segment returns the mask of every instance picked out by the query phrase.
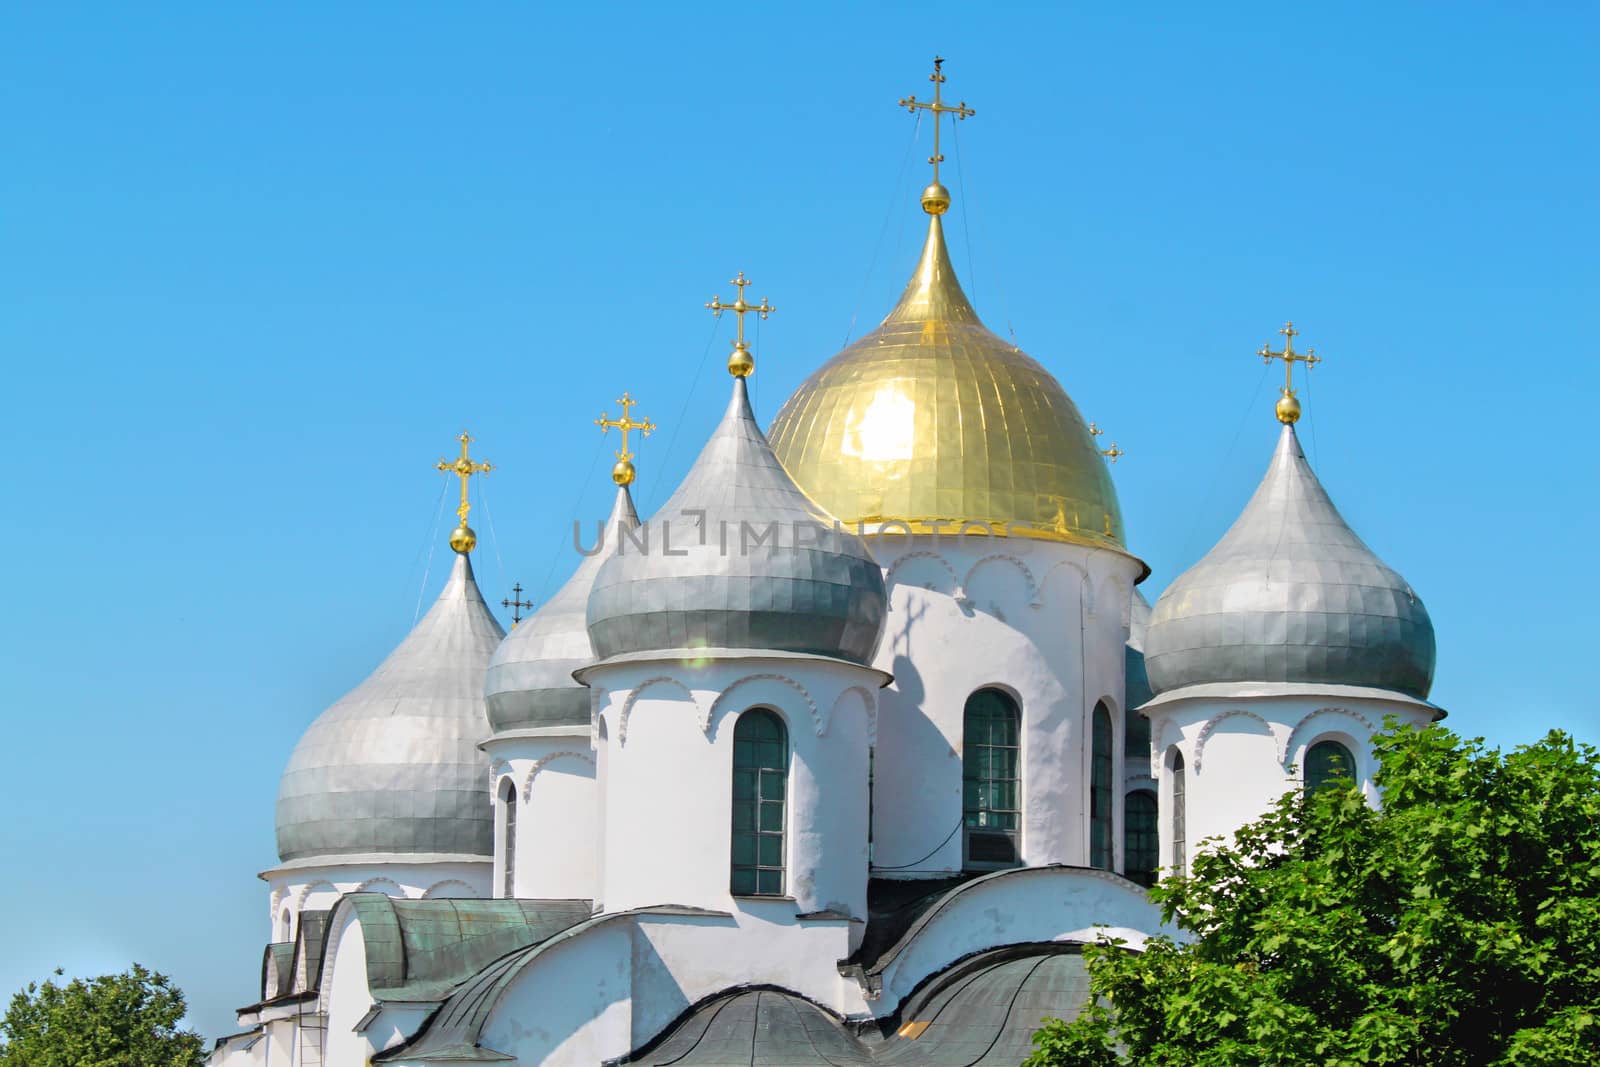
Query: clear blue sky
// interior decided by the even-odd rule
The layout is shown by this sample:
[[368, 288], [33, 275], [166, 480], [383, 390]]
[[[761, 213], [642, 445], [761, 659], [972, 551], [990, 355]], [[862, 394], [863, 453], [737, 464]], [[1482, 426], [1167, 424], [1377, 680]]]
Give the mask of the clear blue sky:
[[477, 512], [479, 577], [495, 602], [519, 579], [540, 598], [565, 576], [570, 519], [604, 513], [608, 454], [591, 420], [627, 388], [664, 428], [641, 449], [641, 505], [665, 499], [723, 407], [726, 333], [701, 306], [740, 268], [781, 308], [761, 329], [755, 399], [764, 420], [807, 372], [884, 313], [913, 265], [926, 151], [896, 98], [925, 91], [930, 55], [947, 55], [950, 92], [979, 109], [948, 149], [956, 264], [990, 326], [1015, 333], [1129, 454], [1115, 469], [1133, 549], [1151, 564], [1150, 598], [1221, 535], [1257, 482], [1274, 444], [1269, 373], [1251, 353], [1289, 316], [1327, 359], [1309, 382], [1303, 440], [1345, 517], [1421, 592], [1439, 633], [1438, 699], [1457, 730], [1513, 745], [1556, 725], [1599, 742], [1592, 658], [1600, 634], [1586, 588], [1600, 526], [1591, 428], [1597, 387], [1599, 20], [1592, 5], [1189, 5], [1008, 8], [929, 3], [775, 14], [752, 8], [388, 4], [364, 5], [9, 5], [0, 17], [0, 337], [9, 482], [0, 547], [12, 566], [0, 638], [0, 996], [55, 967], [93, 974], [140, 961], [175, 975], [210, 1036], [256, 993], [277, 777], [302, 728], [396, 644], [446, 573], [437, 460], [468, 425], [496, 467]]

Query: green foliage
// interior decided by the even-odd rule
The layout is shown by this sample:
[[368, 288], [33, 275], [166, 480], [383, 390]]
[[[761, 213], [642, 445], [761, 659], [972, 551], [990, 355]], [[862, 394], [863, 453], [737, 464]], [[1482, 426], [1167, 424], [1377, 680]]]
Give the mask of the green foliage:
[[52, 980], [30, 986], [15, 995], [0, 1024], [0, 1067], [199, 1067], [203, 1060], [201, 1038], [195, 1033], [177, 1028], [185, 1012], [185, 996], [168, 979], [137, 964], [127, 973], [59, 984]]
[[1547, 1067], [1600, 1064], [1600, 753], [1557, 732], [1506, 755], [1439, 729], [1395, 728], [1375, 741], [1384, 807], [1375, 812], [1349, 782], [1311, 795], [1290, 794], [1227, 845], [1212, 843], [1193, 858], [1190, 877], [1167, 879], [1151, 892], [1167, 919], [1189, 935], [1183, 941], [1156, 937], [1143, 952], [1130, 952], [1109, 941], [1085, 949], [1095, 1002], [1074, 1022], [1052, 1021], [1038, 1033], [1026, 1067], [1193, 1067], [1378, 1065]]

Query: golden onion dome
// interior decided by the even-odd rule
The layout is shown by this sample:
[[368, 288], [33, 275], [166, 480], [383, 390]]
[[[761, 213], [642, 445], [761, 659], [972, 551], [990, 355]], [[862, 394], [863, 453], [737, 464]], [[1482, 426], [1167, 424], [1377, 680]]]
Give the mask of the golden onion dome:
[[983, 523], [998, 535], [1068, 542], [1126, 551], [1119, 504], [1107, 467], [1083, 417], [1056, 379], [1038, 362], [984, 327], [954, 274], [938, 212], [930, 210], [929, 231], [918, 267], [895, 308], [876, 329], [843, 350], [810, 376], [781, 408], [768, 432], [773, 450], [797, 483], [826, 510], [849, 523], [904, 524], [913, 532], [955, 532], [961, 523]]

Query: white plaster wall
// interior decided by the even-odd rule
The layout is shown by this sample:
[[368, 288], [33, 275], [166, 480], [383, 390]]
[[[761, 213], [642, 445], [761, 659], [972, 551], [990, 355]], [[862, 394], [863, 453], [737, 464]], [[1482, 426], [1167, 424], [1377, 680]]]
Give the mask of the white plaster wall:
[[[880, 699], [875, 769], [873, 865], [896, 876], [937, 875], [962, 869], [961, 807], [962, 729], [966, 697], [985, 685], [1007, 689], [1017, 697], [1022, 710], [1022, 857], [1026, 864], [1088, 864], [1089, 715], [1101, 698], [1112, 710], [1116, 783], [1123, 779], [1122, 720], [1130, 601], [1139, 566], [1132, 558], [1106, 550], [1028, 539], [888, 534], [868, 538], [885, 573], [891, 599], [885, 635], [875, 664], [896, 678]], [[1120, 870], [1120, 805], [1114, 805], [1116, 865]]]
[[1173, 750], [1183, 753], [1185, 767], [1187, 860], [1207, 837], [1230, 838], [1240, 827], [1264, 814], [1284, 793], [1301, 787], [1305, 751], [1317, 741], [1331, 738], [1345, 743], [1357, 761], [1355, 777], [1371, 804], [1381, 799], [1372, 778], [1376, 768], [1370, 740], [1381, 731], [1387, 714], [1420, 728], [1432, 721], [1432, 709], [1412, 703], [1330, 692], [1286, 696], [1179, 699], [1147, 707], [1152, 723], [1152, 760], [1159, 769], [1160, 864], [1164, 869], [1173, 866]]
[[852, 916], [865, 917], [868, 740], [879, 675], [864, 668], [810, 657], [694, 662], [623, 663], [594, 668], [589, 676], [605, 731], [603, 902], [608, 912], [668, 903], [728, 910], [739, 906], [729, 889], [734, 718], [754, 706], [774, 709], [788, 725], [790, 760], [785, 848], [786, 892], [798, 912], [835, 909]]
[[355, 1027], [374, 1003], [367, 982], [365, 945], [356, 911], [349, 907], [340, 909], [329, 937], [329, 952], [325, 963], [319, 1007], [325, 1012], [328, 1024], [325, 1039], [324, 1062], [332, 1067], [364, 1065], [384, 1046], [373, 1044], [365, 1033], [356, 1032]]
[[608, 919], [552, 945], [526, 963], [492, 1009], [479, 1043], [527, 1065], [595, 1064], [618, 1057], [658, 1035], [686, 1009], [707, 997], [743, 985], [768, 983], [793, 990], [850, 1018], [888, 1017], [923, 978], [974, 952], [1003, 945], [1058, 940], [1092, 941], [1102, 933], [1125, 938], [1136, 947], [1160, 927], [1159, 913], [1142, 891], [1114, 875], [1092, 871], [1052, 868], [1020, 871], [975, 884], [927, 920], [914, 939], [883, 973], [882, 996], [869, 1001], [859, 982], [839, 975], [835, 962], [848, 954], [851, 938], [847, 921], [796, 922], [791, 902], [761, 901], [734, 914], [681, 915], [641, 914]]
[[495, 1007], [481, 1035], [480, 1045], [513, 1056], [518, 1064], [548, 1067], [591, 1067], [631, 1050], [631, 926], [622, 920], [597, 926], [574, 938], [551, 945], [510, 984]]
[[922, 980], [974, 952], [1004, 945], [1051, 941], [1092, 942], [1103, 936], [1125, 939], [1132, 947], [1140, 947], [1149, 936], [1162, 929], [1159, 911], [1141, 888], [1114, 875], [1095, 871], [1054, 868], [1018, 871], [972, 885], [923, 921], [915, 936], [883, 971], [881, 992], [872, 1007], [876, 1015], [889, 1016]]
[[341, 864], [273, 870], [261, 875], [269, 884], [269, 917], [273, 942], [293, 941], [300, 912], [330, 909], [342, 895], [355, 892], [376, 892], [397, 898], [432, 898], [489, 897], [491, 862], [409, 863], [401, 859], [389, 863]]
[[769, 899], [736, 914], [679, 915], [639, 914], [603, 919], [564, 942], [560, 939], [527, 962], [495, 1005], [479, 1041], [482, 1046], [515, 1056], [520, 1065], [591, 1065], [618, 1057], [656, 1036], [691, 1005], [707, 997], [744, 984], [769, 983], [791, 989], [844, 1013], [864, 1018], [868, 1010], [857, 983], [840, 977], [834, 963], [849, 953], [848, 921], [795, 922], [793, 902]]
[[[598, 841], [598, 796], [595, 754], [591, 747], [588, 725], [570, 733], [541, 733], [540, 737], [492, 738], [484, 746], [491, 762], [491, 802], [496, 804], [497, 819], [504, 820], [498, 802], [503, 781], [511, 780], [519, 804], [513, 880], [514, 896], [525, 899], [592, 899], [596, 896]], [[496, 826], [495, 872], [504, 871], [503, 820]], [[502, 884], [498, 875], [494, 880], [495, 895], [501, 895]]]
[[263, 1023], [264, 1038], [258, 1047], [260, 1051], [260, 1062], [266, 1067], [295, 1067], [297, 1024], [294, 1019], [281, 1019]]
[[253, 1041], [249, 1038], [238, 1038], [219, 1048], [215, 1048], [206, 1056], [205, 1063], [210, 1067], [268, 1067], [266, 1038], [264, 1034], [256, 1037]]

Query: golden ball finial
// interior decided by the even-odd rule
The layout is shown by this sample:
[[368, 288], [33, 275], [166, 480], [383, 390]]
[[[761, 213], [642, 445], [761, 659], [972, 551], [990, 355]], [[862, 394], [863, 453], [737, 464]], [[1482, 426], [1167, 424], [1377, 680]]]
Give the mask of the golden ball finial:
[[450, 547], [455, 551], [462, 554], [470, 553], [474, 548], [477, 542], [476, 534], [471, 528], [463, 524], [452, 531], [449, 540]]
[[620, 460], [613, 466], [612, 475], [614, 483], [619, 486], [629, 486], [636, 478], [636, 468], [630, 460]]
[[746, 378], [752, 374], [754, 366], [754, 361], [747, 344], [738, 341], [728, 360], [728, 370], [731, 375], [738, 378]]
[[1294, 424], [1301, 417], [1301, 405], [1297, 398], [1291, 393], [1283, 393], [1277, 402], [1275, 408], [1276, 417], [1282, 423], [1287, 425]]
[[927, 186], [922, 192], [921, 203], [925, 212], [931, 215], [943, 215], [948, 209], [951, 202], [950, 194], [947, 188], [940, 183], [936, 181]]

